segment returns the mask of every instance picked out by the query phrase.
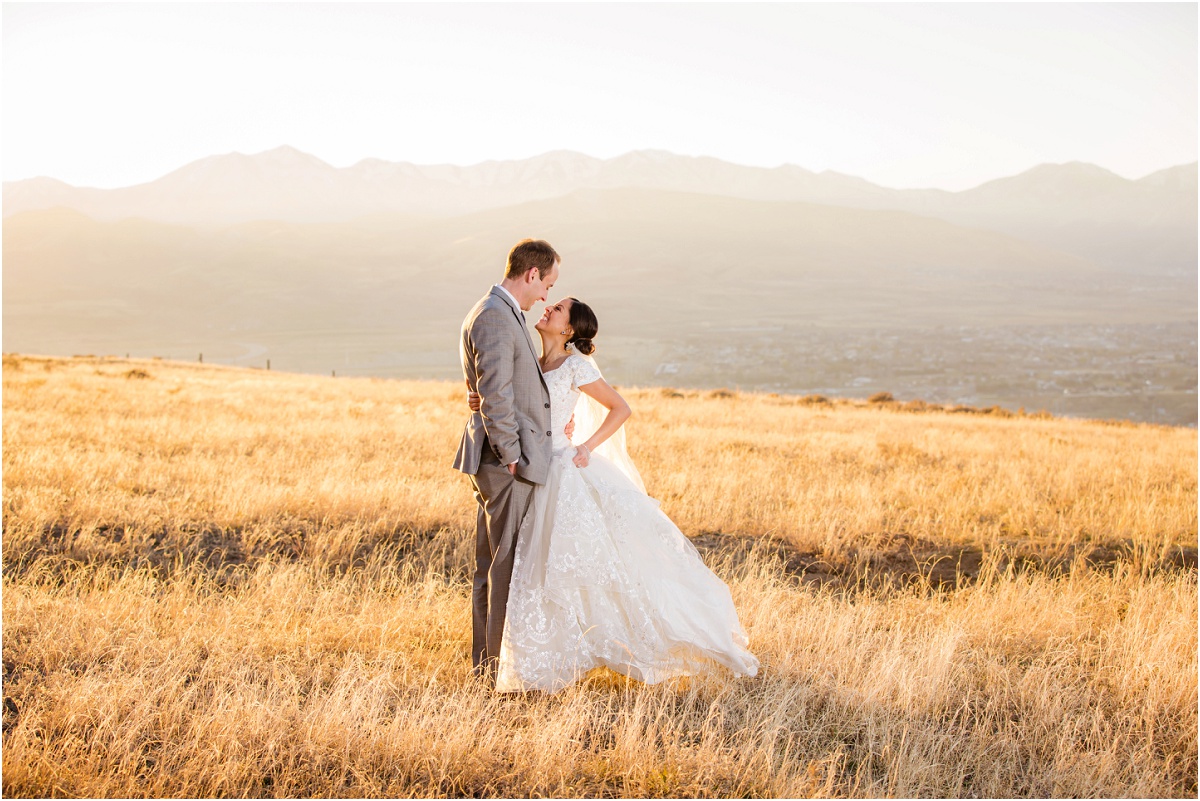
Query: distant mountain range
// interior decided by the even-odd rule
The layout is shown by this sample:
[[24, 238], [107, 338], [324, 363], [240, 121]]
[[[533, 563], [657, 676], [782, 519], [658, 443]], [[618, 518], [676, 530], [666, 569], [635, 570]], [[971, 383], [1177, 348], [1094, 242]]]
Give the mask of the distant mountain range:
[[464, 167], [416, 165], [369, 160], [341, 170], [291, 148], [209, 157], [143, 185], [109, 190], [78, 188], [45, 177], [3, 185], [3, 342], [6, 353], [155, 355], [325, 374], [458, 378], [457, 330], [464, 313], [501, 274], [507, 249], [525, 235], [551, 240], [565, 261], [552, 297], [579, 296], [596, 309], [605, 366], [619, 382], [715, 385], [740, 382], [782, 391], [852, 393], [907, 387], [924, 397], [959, 398], [1188, 423], [1195, 421], [1197, 164], [1179, 166], [1133, 181], [1088, 164], [1044, 165], [961, 192], [886, 189], [855, 177], [788, 166], [766, 169], [645, 150], [606, 161], [568, 152]]
[[446, 218], [567, 196], [582, 190], [640, 189], [670, 193], [665, 198], [699, 194], [751, 201], [794, 202], [868, 210], [899, 211], [1005, 234], [1127, 272], [1188, 274], [1195, 272], [1197, 255], [1197, 164], [1169, 168], [1137, 180], [1127, 180], [1099, 167], [1078, 162], [1041, 166], [961, 192], [889, 189], [831, 171], [815, 173], [790, 164], [771, 169], [737, 165], [712, 158], [680, 156], [660, 151], [636, 151], [607, 161], [563, 150], [524, 160], [486, 162], [471, 166], [424, 166], [370, 159], [339, 169], [291, 147], [282, 147], [254, 155], [228, 154], [200, 159], [147, 184], [109, 190], [75, 187], [47, 177], [4, 183], [4, 216], [59, 207], [74, 210], [97, 220], [139, 219], [192, 226], [212, 226], [266, 220], [294, 223], [336, 223], [371, 217]]

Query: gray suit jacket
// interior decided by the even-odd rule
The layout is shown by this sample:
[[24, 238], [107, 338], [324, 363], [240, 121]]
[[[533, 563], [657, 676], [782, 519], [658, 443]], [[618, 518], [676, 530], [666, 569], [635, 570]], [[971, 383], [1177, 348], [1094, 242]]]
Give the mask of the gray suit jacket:
[[481, 395], [481, 409], [468, 419], [453, 467], [469, 475], [477, 474], [484, 447], [490, 447], [502, 466], [517, 461], [517, 475], [533, 483], [542, 484], [546, 481], [551, 453], [550, 406], [549, 395], [532, 341], [519, 309], [500, 289], [495, 287], [473, 307], [464, 321], [461, 332], [460, 353], [464, 374], [470, 388]]

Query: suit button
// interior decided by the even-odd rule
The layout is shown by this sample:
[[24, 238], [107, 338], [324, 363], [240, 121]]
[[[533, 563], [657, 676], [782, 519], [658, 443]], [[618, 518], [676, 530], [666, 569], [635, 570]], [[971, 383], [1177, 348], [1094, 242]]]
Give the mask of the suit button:
[[546, 434], [548, 436], [552, 436], [552, 432], [551, 431], [547, 431]]
[[548, 409], [550, 408], [550, 404], [549, 403], [545, 403], [547, 404], [544, 404], [544, 407]]

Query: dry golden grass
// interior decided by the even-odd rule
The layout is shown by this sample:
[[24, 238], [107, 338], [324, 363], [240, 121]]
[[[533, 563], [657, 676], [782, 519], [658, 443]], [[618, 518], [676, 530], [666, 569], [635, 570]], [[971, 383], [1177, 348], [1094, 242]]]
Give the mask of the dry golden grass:
[[[649, 688], [601, 672], [556, 697], [497, 698], [468, 679], [468, 578], [474, 509], [467, 482], [448, 467], [464, 417], [462, 391], [454, 384], [323, 378], [152, 362], [4, 358], [3, 790], [9, 796], [621, 795], [776, 796], [1194, 796], [1197, 789], [1196, 433], [1191, 430], [1029, 418], [904, 412], [895, 404], [818, 403], [763, 395], [631, 390], [630, 445], [651, 490], [729, 584], [764, 671], [752, 681], [715, 676]], [[959, 559], [953, 570], [936, 572], [942, 555]]]

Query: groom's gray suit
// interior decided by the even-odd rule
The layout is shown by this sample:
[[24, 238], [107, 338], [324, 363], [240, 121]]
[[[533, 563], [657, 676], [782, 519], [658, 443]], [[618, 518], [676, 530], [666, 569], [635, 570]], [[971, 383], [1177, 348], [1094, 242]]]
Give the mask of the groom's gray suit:
[[[495, 287], [469, 311], [461, 330], [460, 354], [467, 385], [481, 395], [481, 409], [469, 418], [453, 466], [471, 477], [478, 505], [475, 571], [473, 585], [473, 620], [472, 661], [477, 671], [491, 673], [499, 656], [518, 530], [528, 511], [534, 485], [546, 482], [551, 454], [550, 399], [534, 347], [520, 309], [501, 289]], [[511, 475], [506, 466], [516, 462], [516, 476]]]

